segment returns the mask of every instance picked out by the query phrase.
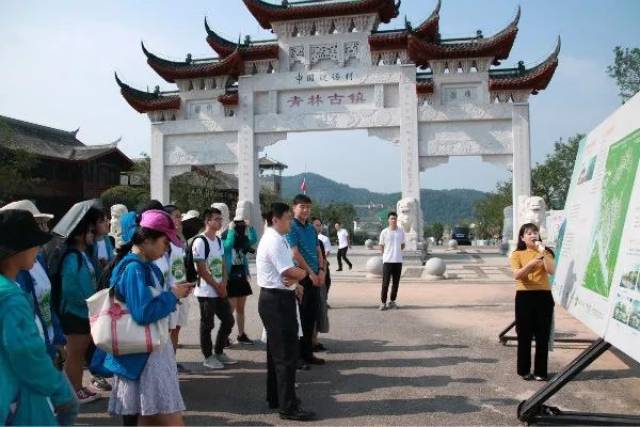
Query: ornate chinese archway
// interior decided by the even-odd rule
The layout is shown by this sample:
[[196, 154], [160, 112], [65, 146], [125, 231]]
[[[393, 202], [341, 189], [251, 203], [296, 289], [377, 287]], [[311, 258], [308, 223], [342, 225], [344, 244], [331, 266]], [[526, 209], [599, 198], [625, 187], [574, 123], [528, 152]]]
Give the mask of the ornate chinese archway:
[[[205, 21], [207, 41], [220, 57], [215, 60], [197, 60], [188, 56], [183, 63], [162, 59], [143, 48], [149, 64], [160, 76], [179, 87], [175, 93], [144, 92], [131, 88], [116, 77], [122, 94], [129, 104], [140, 113], [147, 113], [151, 121], [152, 197], [168, 203], [170, 177], [189, 171], [193, 165], [215, 165], [218, 170], [236, 174], [239, 181], [239, 199], [252, 202], [254, 224], [260, 216], [258, 168], [258, 153], [268, 145], [287, 138], [289, 132], [347, 129], [367, 129], [369, 134], [401, 145], [400, 169], [402, 197], [420, 205], [420, 171], [447, 162], [450, 156], [482, 156], [483, 160], [505, 166], [513, 171], [514, 219], [518, 214], [518, 198], [530, 195], [530, 162], [529, 95], [546, 88], [557, 67], [560, 44], [543, 63], [528, 69], [520, 62], [516, 68], [492, 68], [508, 57], [517, 33], [520, 11], [506, 29], [488, 38], [481, 34], [465, 39], [441, 39], [439, 32], [440, 0], [427, 20], [415, 28], [407, 22], [403, 30], [379, 31], [378, 26], [398, 16], [398, 5], [392, 0], [374, 0], [286, 2], [276, 5], [260, 0], [242, 0], [261, 25], [277, 34], [276, 40], [232, 42], [216, 34]], [[413, 250], [421, 239], [422, 215], [419, 208], [413, 211], [411, 221], [417, 232], [412, 241]]]

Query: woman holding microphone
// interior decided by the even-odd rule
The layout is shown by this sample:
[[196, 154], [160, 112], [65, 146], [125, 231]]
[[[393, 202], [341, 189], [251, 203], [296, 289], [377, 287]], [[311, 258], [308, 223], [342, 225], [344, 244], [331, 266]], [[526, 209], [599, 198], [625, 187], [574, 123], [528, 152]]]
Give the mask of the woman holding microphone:
[[[516, 286], [515, 311], [517, 336], [518, 340], [517, 363], [517, 373], [525, 380], [546, 381], [548, 376], [548, 347], [555, 303], [552, 296], [549, 278], [555, 271], [553, 252], [542, 244], [538, 227], [532, 223], [523, 224], [519, 231], [517, 247], [510, 259]], [[531, 375], [531, 343], [535, 336], [536, 348], [534, 363], [534, 371]]]

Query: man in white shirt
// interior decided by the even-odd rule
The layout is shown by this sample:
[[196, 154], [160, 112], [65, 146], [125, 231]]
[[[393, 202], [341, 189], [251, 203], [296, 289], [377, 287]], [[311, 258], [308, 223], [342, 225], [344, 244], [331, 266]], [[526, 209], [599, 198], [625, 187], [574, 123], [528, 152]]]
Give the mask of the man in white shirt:
[[[222, 216], [221, 211], [215, 208], [207, 208], [203, 213], [205, 232], [195, 237], [192, 244], [192, 254], [199, 281], [193, 293], [199, 301], [201, 318], [200, 327], [200, 342], [201, 350], [205, 359], [204, 366], [213, 369], [223, 369], [225, 365], [238, 363], [223, 352], [224, 348], [235, 322], [227, 296], [226, 286], [227, 280], [226, 269], [224, 265], [224, 248], [221, 240], [217, 235], [222, 223]], [[214, 353], [212, 355], [212, 347], [211, 332], [214, 327], [214, 319], [217, 315], [221, 323], [216, 339]]]
[[[388, 222], [389, 226], [383, 230], [380, 235], [379, 242], [383, 260], [383, 274], [380, 310], [397, 308], [396, 301], [402, 269], [402, 251], [405, 247], [405, 237], [404, 230], [397, 225], [397, 212], [390, 212], [388, 215]], [[387, 300], [389, 284], [391, 280], [393, 282], [389, 304], [387, 306]]]
[[347, 252], [351, 245], [349, 233], [346, 229], [342, 228], [341, 222], [340, 224], [339, 222], [335, 224], [335, 228], [337, 233], [338, 243], [338, 254], [337, 252], [338, 269], [335, 271], [342, 271], [342, 260], [344, 259], [350, 270], [352, 269], [352, 264], [347, 257]]
[[267, 401], [271, 409], [279, 408], [280, 418], [306, 422], [314, 418], [316, 414], [302, 410], [295, 391], [296, 371], [299, 348], [296, 297], [301, 298], [304, 291], [302, 286], [297, 283], [307, 277], [306, 271], [294, 265], [292, 252], [285, 236], [289, 232], [291, 219], [290, 207], [283, 203], [272, 203], [270, 212], [266, 214], [268, 224], [258, 246], [256, 256], [256, 270], [257, 284], [261, 287], [258, 310], [267, 334]]

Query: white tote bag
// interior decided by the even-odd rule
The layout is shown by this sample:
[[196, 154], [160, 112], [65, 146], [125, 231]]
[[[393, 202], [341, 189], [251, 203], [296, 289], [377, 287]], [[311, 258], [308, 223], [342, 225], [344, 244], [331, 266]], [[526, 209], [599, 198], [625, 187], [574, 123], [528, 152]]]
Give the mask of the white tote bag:
[[[125, 303], [124, 303], [109, 294], [110, 288], [98, 292], [86, 300], [88, 306], [91, 334], [95, 345], [104, 351], [117, 356], [122, 355], [142, 353], [149, 353], [160, 348], [169, 341], [168, 316], [147, 326], [140, 325], [133, 319]], [[149, 287], [154, 297], [160, 294], [159, 290]]]

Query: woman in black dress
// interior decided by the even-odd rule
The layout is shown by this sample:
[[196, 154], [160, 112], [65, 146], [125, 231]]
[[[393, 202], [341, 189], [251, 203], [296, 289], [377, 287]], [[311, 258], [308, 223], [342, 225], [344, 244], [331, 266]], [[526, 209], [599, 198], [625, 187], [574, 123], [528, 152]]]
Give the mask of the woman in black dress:
[[238, 334], [237, 341], [241, 344], [252, 345], [253, 341], [247, 337], [244, 329], [245, 319], [245, 306], [247, 296], [252, 294], [249, 278], [250, 278], [247, 255], [249, 253], [255, 253], [255, 247], [257, 243], [257, 235], [253, 227], [243, 220], [235, 220], [229, 224], [229, 229], [222, 235], [225, 253], [225, 264], [227, 268], [228, 278], [228, 284], [227, 288], [229, 301], [235, 313], [238, 330]]

